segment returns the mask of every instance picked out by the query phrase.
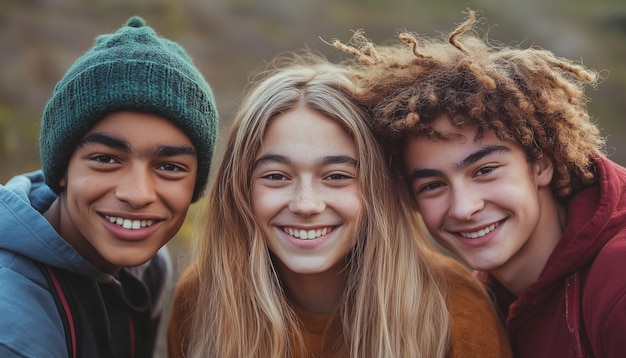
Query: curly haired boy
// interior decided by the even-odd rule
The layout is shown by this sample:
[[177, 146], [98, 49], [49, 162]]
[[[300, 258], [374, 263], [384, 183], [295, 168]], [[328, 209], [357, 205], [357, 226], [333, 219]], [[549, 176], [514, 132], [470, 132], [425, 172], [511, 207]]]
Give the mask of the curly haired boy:
[[626, 169], [608, 159], [604, 153], [604, 142], [586, 109], [585, 85], [596, 85], [598, 73], [543, 49], [495, 45], [481, 39], [473, 29], [475, 14], [470, 10], [468, 18], [445, 39], [421, 39], [410, 33], [399, 34], [399, 43], [377, 47], [358, 32], [349, 45], [335, 41], [335, 47], [355, 57], [352, 68], [361, 87], [359, 99], [371, 112], [375, 131], [391, 157], [391, 169], [404, 184], [425, 227], [435, 240], [471, 267], [492, 292], [495, 304], [505, 323], [517, 357], [617, 357], [626, 352], [626, 198]]

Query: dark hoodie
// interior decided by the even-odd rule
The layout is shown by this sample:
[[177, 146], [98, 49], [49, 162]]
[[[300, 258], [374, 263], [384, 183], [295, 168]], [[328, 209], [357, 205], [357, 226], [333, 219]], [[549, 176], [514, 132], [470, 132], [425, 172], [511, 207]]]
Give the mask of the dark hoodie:
[[483, 280], [493, 292], [499, 311], [505, 319], [515, 356], [519, 358], [590, 357], [624, 357], [626, 353], [626, 196], [624, 192], [626, 185], [626, 169], [602, 157], [596, 163], [599, 176], [599, 183], [576, 194], [569, 202], [567, 224], [562, 237], [549, 258], [537, 281], [530, 285], [520, 296], [516, 297], [489, 275], [482, 275]]
[[49, 285], [41, 264], [54, 268], [60, 283], [66, 287], [64, 293], [71, 307], [76, 336], [76, 357], [150, 357], [161, 312], [161, 301], [170, 269], [168, 252], [163, 249], [149, 262], [138, 267], [122, 269], [116, 277], [98, 270], [61, 238], [42, 215], [57, 197], [44, 183], [41, 171], [16, 177], [4, 186], [0, 185], [0, 357], [69, 357], [62, 317], [64, 313], [57, 307], [52, 293], [54, 289]]

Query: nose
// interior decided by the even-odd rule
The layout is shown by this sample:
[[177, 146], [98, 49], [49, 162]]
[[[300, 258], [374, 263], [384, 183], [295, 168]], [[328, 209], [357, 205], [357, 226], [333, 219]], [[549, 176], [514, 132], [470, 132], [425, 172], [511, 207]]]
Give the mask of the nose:
[[471, 188], [463, 187], [459, 188], [453, 189], [449, 207], [449, 216], [464, 221], [470, 220], [474, 214], [482, 210], [484, 203], [479, 191], [475, 190]]
[[301, 184], [298, 185], [288, 206], [290, 211], [305, 216], [311, 216], [322, 212], [325, 208], [325, 203], [318, 189], [316, 189], [312, 184]]
[[116, 196], [119, 200], [127, 203], [133, 208], [139, 208], [144, 207], [156, 200], [155, 180], [151, 174], [150, 169], [142, 166], [136, 166], [128, 170], [126, 175], [122, 177], [120, 181], [116, 186]]

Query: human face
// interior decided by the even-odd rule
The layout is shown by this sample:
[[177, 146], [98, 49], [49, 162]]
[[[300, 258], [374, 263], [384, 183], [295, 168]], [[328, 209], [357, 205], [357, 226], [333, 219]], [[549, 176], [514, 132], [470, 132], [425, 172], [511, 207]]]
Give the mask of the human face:
[[196, 178], [197, 166], [196, 152], [189, 138], [169, 120], [150, 114], [131, 112], [117, 112], [104, 117], [82, 138], [70, 159], [66, 175], [60, 183], [64, 189], [59, 198], [60, 212], [60, 223], [59, 234], [90, 262], [105, 272], [116, 273], [120, 268], [140, 265], [153, 257], [156, 252], [176, 234], [183, 222], [192, 197]]
[[434, 121], [433, 128], [445, 134], [454, 133], [464, 136], [446, 140], [432, 140], [422, 136], [409, 139], [404, 153], [410, 188], [426, 227], [437, 241], [474, 269], [489, 271], [504, 270], [515, 262], [530, 258], [548, 239], [549, 225], [558, 225], [557, 220], [552, 224], [546, 222], [543, 196], [547, 194], [552, 176], [552, 163], [545, 157], [536, 165], [529, 164], [523, 150], [517, 145], [498, 139], [494, 132], [488, 130], [482, 139], [475, 141], [476, 128], [460, 129], [452, 126], [448, 116], [443, 115]]
[[358, 181], [356, 149], [353, 140], [337, 122], [309, 108], [298, 108], [279, 115], [272, 119], [263, 137], [263, 143], [256, 157], [252, 180], [252, 209], [264, 235], [268, 247], [279, 261], [279, 265], [297, 275], [323, 273], [332, 269], [341, 270], [344, 258], [356, 242], [356, 233], [362, 205]]

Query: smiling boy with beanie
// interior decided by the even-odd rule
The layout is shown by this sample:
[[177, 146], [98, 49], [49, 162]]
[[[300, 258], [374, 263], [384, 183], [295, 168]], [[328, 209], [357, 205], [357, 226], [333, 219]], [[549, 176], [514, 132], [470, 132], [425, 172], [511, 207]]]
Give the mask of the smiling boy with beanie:
[[140, 17], [132, 17], [118, 32], [99, 36], [93, 47], [77, 60], [58, 83], [44, 111], [41, 123], [40, 144], [41, 171], [15, 177], [0, 189], [0, 315], [0, 356], [57, 357], [151, 357], [161, 312], [161, 300], [171, 268], [165, 245], [181, 227], [189, 205], [199, 199], [205, 187], [214, 150], [217, 127], [217, 112], [211, 89], [184, 49], [174, 42], [158, 36]]

